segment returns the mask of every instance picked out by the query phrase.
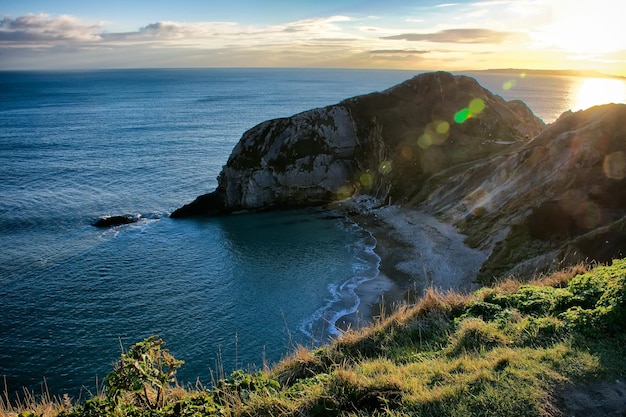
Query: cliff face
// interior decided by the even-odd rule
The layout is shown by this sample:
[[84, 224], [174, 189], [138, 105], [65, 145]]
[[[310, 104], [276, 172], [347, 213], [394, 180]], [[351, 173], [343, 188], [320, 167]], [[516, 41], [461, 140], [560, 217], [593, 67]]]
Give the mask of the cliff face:
[[431, 183], [425, 189], [421, 205], [437, 212], [455, 224], [468, 235], [467, 243], [487, 251], [490, 256], [483, 266], [480, 276], [485, 280], [498, 276], [539, 272], [584, 260], [608, 261], [626, 253], [626, 123], [626, 105], [615, 104], [596, 107], [576, 113], [566, 113], [547, 129], [514, 153], [478, 162], [462, 172]]
[[408, 201], [421, 191], [423, 183], [433, 174], [450, 167], [518, 149], [543, 129], [544, 125], [521, 101], [507, 102], [479, 86], [472, 78], [438, 72], [420, 75], [385, 91], [349, 99], [335, 105], [261, 123], [244, 134], [219, 176], [216, 190], [175, 211], [171, 217], [224, 214], [237, 211], [322, 205], [334, 201], [361, 194], [371, 195], [381, 201]]

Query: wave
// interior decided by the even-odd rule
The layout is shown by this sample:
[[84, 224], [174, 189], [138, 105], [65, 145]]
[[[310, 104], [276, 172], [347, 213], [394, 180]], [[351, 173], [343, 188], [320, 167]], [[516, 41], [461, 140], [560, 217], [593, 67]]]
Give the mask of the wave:
[[339, 336], [341, 331], [336, 324], [344, 317], [357, 313], [361, 304], [361, 300], [356, 291], [359, 286], [375, 279], [379, 276], [381, 258], [375, 251], [377, 243], [376, 239], [369, 231], [346, 219], [345, 221], [340, 223], [341, 227], [360, 237], [355, 242], [348, 245], [352, 256], [352, 274], [345, 282], [328, 284], [327, 289], [329, 295], [324, 305], [317, 310], [300, 324], [299, 330], [315, 343], [320, 343], [331, 337]]

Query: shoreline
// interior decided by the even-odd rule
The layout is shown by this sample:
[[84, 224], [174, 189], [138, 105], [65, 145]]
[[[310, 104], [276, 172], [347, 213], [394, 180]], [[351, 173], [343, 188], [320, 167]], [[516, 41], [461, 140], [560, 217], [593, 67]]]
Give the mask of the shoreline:
[[454, 226], [442, 222], [428, 212], [392, 205], [369, 210], [351, 210], [345, 215], [360, 226], [371, 233], [376, 240], [375, 252], [381, 258], [378, 277], [359, 285], [355, 290], [361, 301], [357, 312], [344, 316], [336, 322], [336, 327], [341, 330], [357, 329], [370, 324], [402, 304], [415, 302], [427, 288], [434, 288], [468, 293], [479, 288], [475, 278], [487, 255], [479, 250], [467, 247], [464, 243], [465, 237]]

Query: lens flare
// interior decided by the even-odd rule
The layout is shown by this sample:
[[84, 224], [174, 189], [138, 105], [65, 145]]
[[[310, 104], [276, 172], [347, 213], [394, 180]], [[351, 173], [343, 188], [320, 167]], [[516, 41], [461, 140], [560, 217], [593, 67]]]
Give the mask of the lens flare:
[[389, 174], [392, 170], [392, 162], [388, 160], [384, 160], [386, 161], [381, 162], [379, 166], [379, 172], [384, 175], [385, 175]]
[[469, 105], [469, 109], [472, 115], [476, 115], [480, 113], [484, 110], [485, 106], [485, 102], [481, 99], [480, 98], [476, 98], [471, 101]]
[[437, 122], [436, 129], [435, 129], [438, 134], [443, 135], [448, 133], [450, 128], [450, 126], [449, 122], [445, 121], [439, 121], [441, 122]]
[[417, 143], [420, 148], [424, 149], [428, 148], [433, 145], [441, 145], [448, 139], [450, 130], [450, 123], [444, 120], [435, 120], [427, 125], [424, 132], [418, 139]]
[[413, 152], [411, 148], [407, 146], [404, 146], [400, 148], [400, 153], [401, 157], [405, 160], [409, 160], [413, 159]]
[[481, 113], [485, 109], [486, 105], [483, 99], [478, 98], [474, 98], [474, 99], [470, 101], [468, 107], [464, 108], [457, 112], [454, 116], [454, 121], [460, 125], [468, 119]]
[[506, 91], [507, 91], [515, 87], [516, 83], [517, 83], [515, 79], [510, 79], [512, 80], [509, 80], [504, 83], [503, 82], [502, 89]]
[[620, 180], [626, 176], [626, 158], [624, 152], [618, 151], [605, 156], [603, 163], [603, 170], [606, 177], [608, 178]]
[[419, 137], [418, 142], [418, 146], [423, 149], [430, 147], [433, 143], [432, 137], [427, 133], [425, 133]]
[[471, 113], [469, 108], [463, 108], [463, 109], [457, 112], [454, 116], [454, 121], [459, 124], [460, 124], [464, 123], [467, 119], [471, 117]]
[[347, 185], [339, 187], [336, 193], [336, 198], [339, 200], [343, 200], [352, 197], [355, 191], [353, 187], [348, 185]]
[[373, 184], [373, 177], [370, 173], [366, 172], [360, 175], [359, 180], [360, 185], [365, 188], [370, 188]]

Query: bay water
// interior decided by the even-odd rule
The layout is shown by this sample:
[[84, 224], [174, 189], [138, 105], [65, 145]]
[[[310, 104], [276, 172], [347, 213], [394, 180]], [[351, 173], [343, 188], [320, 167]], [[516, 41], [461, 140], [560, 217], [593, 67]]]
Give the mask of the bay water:
[[[176, 208], [215, 188], [217, 175], [243, 132], [264, 120], [288, 116], [312, 108], [330, 105], [352, 96], [386, 89], [421, 72], [413, 71], [290, 69], [152, 69], [49, 72], [0, 72], [0, 377], [5, 377], [9, 394], [25, 387], [39, 393], [43, 383], [51, 394], [94, 392], [124, 347], [153, 334], [161, 336], [174, 356], [185, 361], [178, 375], [180, 381], [210, 383], [211, 379], [238, 368], [254, 369], [277, 362], [299, 344], [311, 347], [337, 334], [336, 320], [360, 307], [354, 290], [360, 283], [377, 277], [379, 259], [374, 250], [376, 241], [368, 232], [344, 219], [329, 219], [322, 213], [304, 210], [173, 221], [167, 216]], [[473, 73], [482, 85], [508, 99], [522, 99], [548, 123], [573, 106], [579, 80], [571, 77], [513, 77], [509, 74]], [[142, 222], [103, 230], [92, 225], [100, 216], [139, 213]]]

